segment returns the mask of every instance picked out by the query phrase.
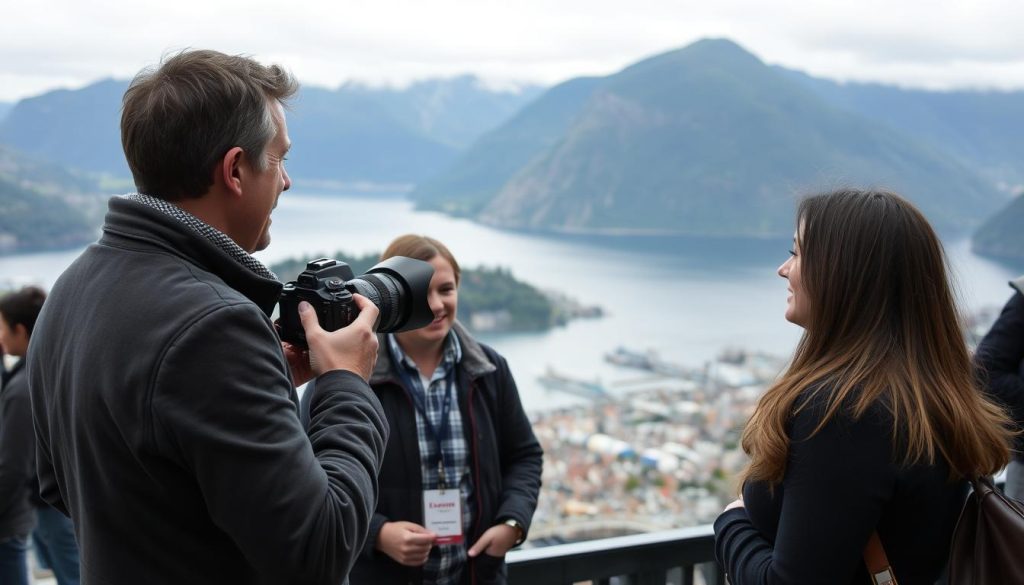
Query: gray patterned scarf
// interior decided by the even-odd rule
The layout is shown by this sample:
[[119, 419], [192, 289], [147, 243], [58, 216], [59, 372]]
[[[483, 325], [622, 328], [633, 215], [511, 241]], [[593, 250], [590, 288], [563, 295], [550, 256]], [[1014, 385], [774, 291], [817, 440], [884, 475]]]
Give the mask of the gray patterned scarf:
[[164, 200], [139, 193], [132, 193], [121, 196], [125, 199], [153, 208], [178, 221], [200, 236], [212, 243], [247, 268], [258, 275], [270, 279], [277, 280], [277, 276], [258, 260], [245, 251], [230, 238], [222, 232], [211, 226], [190, 213]]

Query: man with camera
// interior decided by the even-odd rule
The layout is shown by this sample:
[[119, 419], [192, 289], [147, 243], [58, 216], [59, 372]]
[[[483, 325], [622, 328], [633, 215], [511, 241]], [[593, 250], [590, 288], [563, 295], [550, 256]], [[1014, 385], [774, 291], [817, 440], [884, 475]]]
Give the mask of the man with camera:
[[[37, 457], [42, 497], [73, 518], [81, 548], [82, 584], [341, 583], [363, 545], [376, 500], [376, 481], [388, 431], [381, 407], [366, 384], [378, 351], [373, 329], [378, 310], [362, 296], [354, 295], [360, 313], [353, 323], [332, 333], [321, 329], [308, 302], [298, 304], [309, 352], [281, 343], [270, 317], [283, 285], [250, 254], [269, 245], [270, 214], [290, 182], [283, 163], [290, 144], [282, 105], [298, 90], [293, 78], [279, 67], [210, 51], [186, 51], [166, 59], [157, 69], [140, 72], [124, 95], [121, 125], [122, 143], [139, 193], [111, 199], [102, 237], [76, 260], [57, 281], [36, 326], [27, 367], [38, 442]], [[309, 427], [299, 424], [295, 386], [318, 375]]]

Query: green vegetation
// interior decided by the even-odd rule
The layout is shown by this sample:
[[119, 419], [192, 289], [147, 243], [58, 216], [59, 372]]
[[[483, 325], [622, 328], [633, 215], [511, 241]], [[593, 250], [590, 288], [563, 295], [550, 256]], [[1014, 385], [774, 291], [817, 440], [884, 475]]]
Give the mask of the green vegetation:
[[46, 196], [36, 191], [24, 188], [0, 176], [0, 254], [73, 247], [97, 239], [97, 227], [80, 212], [58, 197]]
[[96, 185], [92, 179], [73, 173], [58, 165], [31, 157], [0, 144], [0, 254], [69, 248], [95, 240], [99, 232], [101, 213], [92, 211], [99, 207], [100, 199], [95, 195]]
[[[531, 285], [516, 279], [508, 269], [479, 267], [469, 269], [463, 268], [459, 292], [458, 319], [474, 331], [498, 331], [505, 332], [542, 331], [565, 323], [571, 316], [558, 301], [550, 298]], [[357, 257], [338, 252], [328, 257], [348, 263], [353, 269], [353, 273], [358, 276], [377, 263], [379, 255], [375, 254]], [[282, 281], [294, 280], [305, 267], [306, 260], [291, 259], [270, 266]]]
[[494, 329], [506, 331], [532, 331], [545, 330], [565, 322], [558, 321], [554, 304], [536, 288], [514, 278], [508, 269], [480, 267], [463, 271], [459, 299], [459, 317], [476, 329]]

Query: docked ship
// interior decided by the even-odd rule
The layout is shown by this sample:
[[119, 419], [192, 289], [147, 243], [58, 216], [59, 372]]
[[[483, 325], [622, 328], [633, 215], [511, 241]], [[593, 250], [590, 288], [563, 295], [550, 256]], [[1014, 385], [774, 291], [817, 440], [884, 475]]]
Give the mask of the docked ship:
[[538, 377], [538, 381], [545, 389], [559, 391], [593, 400], [606, 400], [612, 398], [607, 389], [598, 382], [576, 379], [557, 372], [548, 366], [547, 371], [542, 375]]
[[659, 357], [656, 351], [652, 349], [645, 352], [640, 352], [620, 346], [613, 351], [605, 354], [604, 358], [606, 362], [619, 366], [651, 372], [663, 376], [685, 378], [690, 374], [683, 366], [666, 361]]

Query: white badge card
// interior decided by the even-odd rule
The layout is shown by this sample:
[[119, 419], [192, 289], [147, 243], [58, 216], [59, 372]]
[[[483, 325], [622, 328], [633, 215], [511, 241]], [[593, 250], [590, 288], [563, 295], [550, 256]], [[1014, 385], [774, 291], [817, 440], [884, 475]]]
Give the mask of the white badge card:
[[463, 542], [462, 518], [460, 490], [456, 488], [443, 490], [424, 490], [424, 506], [425, 528], [437, 535], [435, 543], [439, 545], [456, 544]]

